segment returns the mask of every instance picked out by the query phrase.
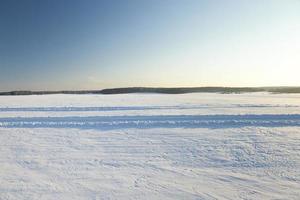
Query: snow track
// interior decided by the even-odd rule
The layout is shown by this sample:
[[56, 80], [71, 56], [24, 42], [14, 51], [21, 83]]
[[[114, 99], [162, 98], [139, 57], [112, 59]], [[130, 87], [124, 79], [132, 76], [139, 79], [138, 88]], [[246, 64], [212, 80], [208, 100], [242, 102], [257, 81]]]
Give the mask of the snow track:
[[94, 128], [107, 130], [108, 129], [140, 128], [219, 128], [227, 128], [236, 127], [253, 126], [272, 127], [295, 126], [300, 126], [300, 115], [292, 114], [294, 115], [196, 115], [192, 116], [188, 115], [184, 115], [176, 116], [178, 115], [150, 116], [114, 116], [80, 117], [40, 117], [24, 118], [20, 117], [16, 118], [0, 118], [0, 127], [13, 128], [86, 128]]

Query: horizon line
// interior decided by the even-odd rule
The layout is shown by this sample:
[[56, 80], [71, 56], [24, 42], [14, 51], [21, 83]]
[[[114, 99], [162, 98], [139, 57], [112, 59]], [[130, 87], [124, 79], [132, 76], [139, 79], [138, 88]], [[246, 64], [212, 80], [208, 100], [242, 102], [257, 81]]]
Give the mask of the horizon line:
[[198, 86], [194, 87], [118, 87], [114, 88], [94, 89], [90, 90], [86, 89], [78, 90], [24, 90], [0, 91], [1, 96], [9, 95], [7, 96], [18, 95], [34, 95], [57, 94], [115, 94], [136, 93], [161, 93], [172, 94], [195, 93], [203, 93], [207, 92], [212, 93], [236, 93], [257, 92], [261, 92], [284, 93], [300, 93], [300, 86], [267, 86], [245, 87], [236, 87], [214, 86]]

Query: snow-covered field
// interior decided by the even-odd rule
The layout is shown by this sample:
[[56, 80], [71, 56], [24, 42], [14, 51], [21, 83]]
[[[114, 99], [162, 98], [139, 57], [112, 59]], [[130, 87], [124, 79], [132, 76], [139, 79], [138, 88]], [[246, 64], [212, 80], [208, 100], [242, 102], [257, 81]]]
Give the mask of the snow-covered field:
[[248, 94], [199, 94], [176, 95], [152, 94], [98, 95], [56, 95], [34, 96], [0, 96], [0, 199], [30, 199], [62, 199], [185, 199], [300, 199], [300, 95], [256, 93]]

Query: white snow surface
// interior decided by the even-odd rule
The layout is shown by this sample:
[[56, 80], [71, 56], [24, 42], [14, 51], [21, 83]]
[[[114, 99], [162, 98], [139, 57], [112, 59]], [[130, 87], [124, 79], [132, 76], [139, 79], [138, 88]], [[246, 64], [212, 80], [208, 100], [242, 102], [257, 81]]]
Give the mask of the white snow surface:
[[249, 93], [243, 94], [215, 94], [196, 93], [179, 95], [156, 94], [89, 95], [0, 96], [0, 200], [45, 199], [53, 200], [102, 199], [299, 199], [300, 195], [300, 95], [290, 94]]

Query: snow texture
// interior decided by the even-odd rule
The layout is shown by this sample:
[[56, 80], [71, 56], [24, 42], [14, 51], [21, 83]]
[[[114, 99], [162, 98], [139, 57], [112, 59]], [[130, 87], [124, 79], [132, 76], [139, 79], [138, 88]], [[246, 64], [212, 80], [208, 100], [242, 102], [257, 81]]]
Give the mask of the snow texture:
[[292, 94], [274, 94], [262, 93], [240, 94], [206, 94], [201, 93], [177, 95], [157, 94], [90, 95], [5, 96], [0, 98], [0, 200], [45, 199], [70, 200], [85, 199], [248, 199], [299, 199], [300, 193], [300, 95]]

